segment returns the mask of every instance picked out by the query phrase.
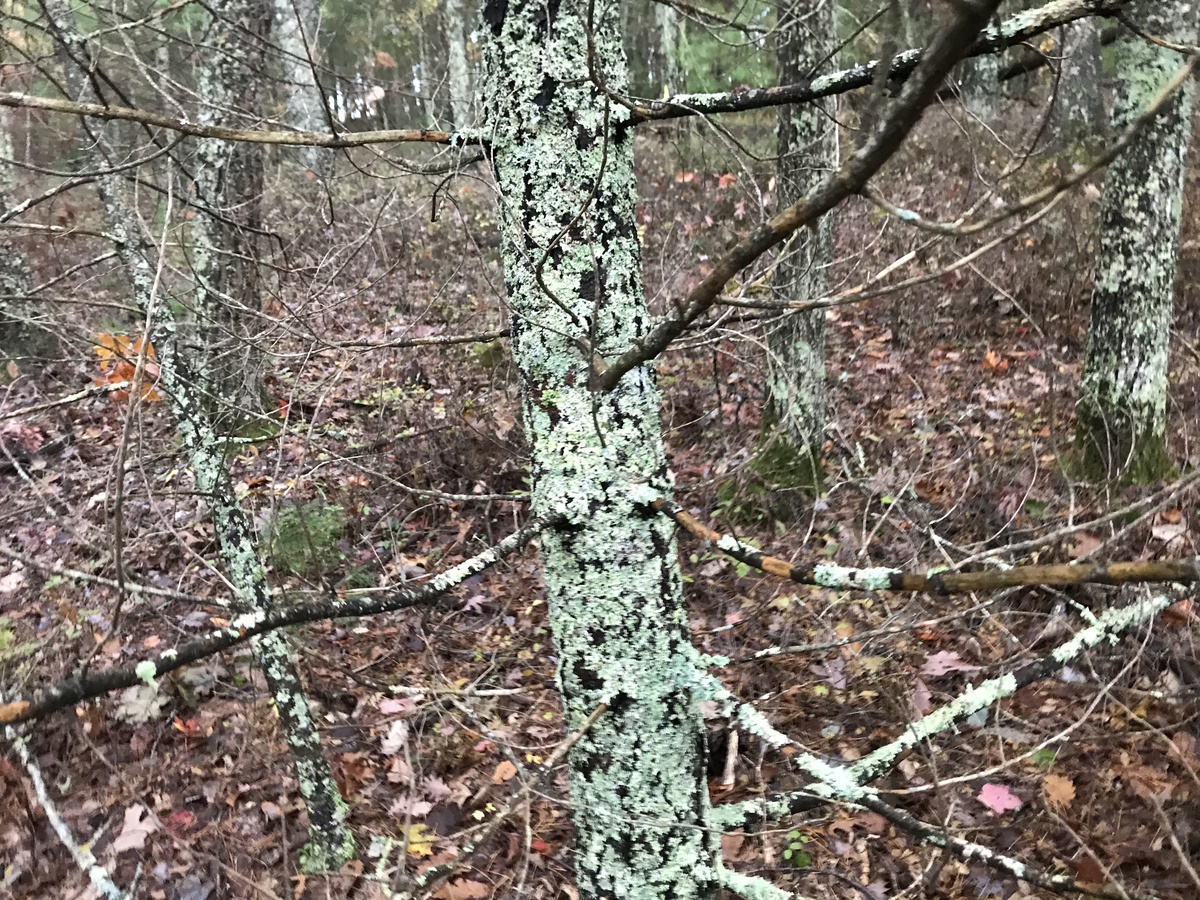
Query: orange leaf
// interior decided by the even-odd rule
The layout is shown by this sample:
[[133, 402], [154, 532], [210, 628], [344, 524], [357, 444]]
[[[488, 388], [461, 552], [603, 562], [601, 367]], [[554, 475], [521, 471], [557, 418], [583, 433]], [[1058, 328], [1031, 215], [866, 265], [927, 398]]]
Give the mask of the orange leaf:
[[516, 775], [517, 771], [516, 766], [510, 761], [504, 760], [497, 765], [492, 777], [493, 784], [500, 784], [509, 781]]

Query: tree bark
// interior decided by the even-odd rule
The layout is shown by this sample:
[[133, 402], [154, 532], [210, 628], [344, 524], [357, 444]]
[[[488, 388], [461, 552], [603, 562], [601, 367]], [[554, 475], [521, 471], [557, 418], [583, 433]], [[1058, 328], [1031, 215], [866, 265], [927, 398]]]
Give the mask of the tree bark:
[[[815, 483], [821, 443], [827, 422], [824, 351], [825, 333], [825, 310], [784, 312], [767, 326], [767, 398], [774, 430], [764, 451], [764, 461], [783, 463], [770, 468], [795, 472], [795, 460], [802, 460], [809, 484]], [[811, 103], [780, 107], [777, 114], [777, 207], [790, 206], [813, 190], [838, 167], [838, 137], [835, 116], [836, 100], [829, 98]], [[777, 53], [780, 84], [795, 83], [815, 75], [817, 67], [832, 61], [830, 53], [835, 41], [835, 0], [792, 0], [780, 10]], [[773, 277], [774, 299], [780, 302], [808, 301], [826, 295], [834, 241], [834, 215], [822, 216], [814, 228], [800, 229], [784, 247]]]
[[[238, 503], [229, 474], [224, 440], [213, 424], [198, 372], [178, 337], [178, 328], [169, 306], [155, 293], [154, 248], [147, 243], [137, 220], [122, 195], [119, 176], [110, 174], [99, 177], [95, 183], [135, 300], [144, 315], [159, 368], [158, 385], [175, 415], [183, 447], [193, 470], [197, 492], [204, 497], [212, 513], [214, 528], [240, 611], [254, 611], [271, 607], [270, 589], [254, 543], [250, 522]], [[347, 809], [321, 750], [319, 736], [285, 639], [273, 632], [256, 639], [252, 646], [270, 691], [284, 736], [291, 750], [300, 791], [308, 813], [310, 842], [301, 854], [306, 870], [335, 869], [355, 854], [354, 840], [346, 825]], [[58, 48], [70, 94], [79, 101], [97, 100], [91, 81], [83, 74], [94, 66], [86, 43], [78, 34], [67, 0], [46, 0], [45, 8]], [[84, 121], [84, 136], [98, 170], [108, 168], [122, 158], [106, 124], [89, 125]]]
[[[635, 225], [632, 133], [622, 122], [629, 112], [606, 98], [589, 79], [587, 23], [581, 18], [585, 5], [527, 0], [489, 0], [486, 7], [489, 132], [503, 204], [503, 250], [514, 354], [522, 374], [524, 425], [533, 449], [533, 504], [537, 514], [564, 512], [568, 522], [543, 538], [543, 562], [568, 732], [577, 728], [602, 701], [610, 709], [571, 750], [569, 764], [579, 896], [684, 900], [714, 896], [717, 847], [707, 829], [706, 746], [702, 719], [691, 689], [694, 653], [689, 642], [672, 522], [649, 508], [655, 494], [670, 495], [659, 417], [660, 398], [650, 365], [636, 367], [609, 393], [588, 389], [592, 351], [615, 355], [646, 334], [650, 322], [641, 280], [640, 246]], [[626, 72], [615, 3], [604, 0], [595, 5], [594, 61], [609, 89], [623, 90]]]
[[[314, 71], [321, 59], [318, 41], [320, 25], [320, 9], [318, 0], [274, 0], [276, 41], [282, 52], [282, 75], [287, 93], [286, 122], [299, 131], [317, 132], [328, 130], [329, 124], [324, 100]], [[334, 157], [331, 151], [313, 147], [305, 147], [296, 152], [306, 169], [322, 180], [327, 180], [333, 175]]]
[[1055, 53], [1060, 56], [1058, 76], [1047, 128], [1049, 146], [1054, 149], [1064, 149], [1082, 140], [1102, 136], [1107, 126], [1101, 89], [1103, 73], [1101, 67], [1101, 21], [1097, 18], [1087, 18], [1060, 28]]
[[[6, 239], [0, 237], [0, 365], [11, 361], [19, 364], [35, 354], [39, 329], [30, 320], [28, 302], [24, 299], [33, 285], [32, 271], [25, 253]], [[0, 213], [10, 210], [13, 184], [12, 165], [3, 161], [14, 158], [11, 128], [11, 112], [0, 108]], [[0, 382], [8, 377], [0, 374]]]
[[[1101, 231], [1095, 271], [1087, 349], [1078, 403], [1076, 444], [1085, 474], [1142, 483], [1162, 478], [1173, 469], [1166, 447], [1167, 366], [1185, 167], [1190, 135], [1192, 87], [1191, 80], [1108, 169], [1101, 201]], [[1178, 54], [1129, 35], [1121, 41], [1117, 51], [1119, 88], [1113, 111], [1113, 131], [1125, 127], [1175, 73], [1181, 60]], [[1141, 1], [1131, 5], [1128, 16], [1144, 32], [1188, 45], [1197, 42], [1197, 8], [1195, 3]]]
[[464, 130], [473, 124], [473, 97], [471, 69], [467, 54], [467, 40], [463, 0], [445, 0], [443, 12], [448, 49], [447, 67], [453, 125], [456, 130]]
[[970, 115], [981, 122], [988, 123], [996, 114], [996, 104], [1001, 91], [999, 77], [999, 57], [993, 53], [967, 59], [962, 65], [959, 83], [963, 105]]
[[[200, 208], [192, 224], [190, 248], [191, 262], [196, 281], [194, 303], [197, 344], [193, 358], [217, 429], [233, 433], [251, 423], [263, 412], [263, 354], [254, 339], [262, 324], [259, 261], [263, 167], [262, 148], [251, 144], [203, 138], [196, 143], [193, 164], [195, 194]], [[271, 0], [223, 0], [214, 10], [209, 36], [210, 44], [198, 62], [196, 77], [202, 103], [196, 118], [205, 125], [229, 122], [232, 110], [248, 111], [252, 117], [260, 117], [264, 52], [272, 18]]]

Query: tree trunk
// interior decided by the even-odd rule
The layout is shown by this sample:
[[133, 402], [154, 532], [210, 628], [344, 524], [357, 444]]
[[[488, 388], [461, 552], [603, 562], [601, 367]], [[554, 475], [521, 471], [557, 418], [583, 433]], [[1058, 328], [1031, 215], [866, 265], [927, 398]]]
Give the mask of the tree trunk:
[[[282, 52], [282, 74], [287, 94], [286, 122], [297, 130], [315, 132], [329, 131], [329, 125], [323, 97], [314, 70], [321, 58], [318, 41], [320, 22], [319, 0], [274, 0], [276, 41]], [[313, 147], [298, 148], [298, 157], [306, 169], [322, 180], [328, 180], [333, 174], [334, 156], [332, 151]]]
[[[577, 728], [601, 702], [610, 708], [571, 750], [569, 766], [580, 897], [707, 899], [715, 894], [716, 837], [707, 830], [706, 745], [702, 719], [692, 691], [694, 656], [689, 639], [672, 523], [646, 506], [655, 495], [671, 495], [662, 444], [658, 392], [650, 366], [634, 368], [607, 394], [588, 390], [592, 353], [615, 356], [647, 333], [650, 322], [642, 287], [640, 248], [634, 218], [633, 142], [623, 106], [608, 103], [589, 78], [585, 5], [527, 0], [489, 0], [486, 7], [489, 133], [503, 204], [503, 253], [515, 358], [522, 374], [524, 424], [533, 449], [533, 502], [536, 513], [563, 512], [568, 524], [543, 538], [542, 554], [568, 732]], [[625, 88], [625, 66], [614, 1], [595, 4], [594, 37], [597, 67], [611, 90]]]
[[[221, 430], [232, 433], [253, 422], [263, 412], [262, 351], [253, 341], [262, 324], [259, 272], [259, 240], [263, 178], [262, 145], [203, 138], [197, 142], [192, 166], [196, 198], [200, 207], [192, 225], [190, 253], [196, 284], [194, 306], [198, 344], [194, 358], [214, 423]], [[198, 94], [203, 100], [196, 119], [203, 125], [230, 124], [233, 110], [248, 110], [253, 118], [259, 116], [265, 43], [273, 16], [270, 0], [224, 0], [208, 33], [211, 44], [200, 58], [197, 73]]]
[[659, 79], [660, 86], [657, 92], [664, 98], [684, 90], [679, 67], [679, 42], [682, 25], [678, 11], [673, 7], [665, 3], [658, 3], [653, 5], [658, 33], [658, 50], [659, 62], [657, 75]]
[[983, 123], [989, 122], [996, 115], [996, 105], [1001, 91], [999, 79], [999, 56], [995, 54], [985, 54], [964, 61], [960, 68], [960, 86], [962, 103], [971, 116]]
[[[18, 365], [38, 353], [42, 342], [39, 337], [45, 334], [30, 319], [28, 302], [24, 299], [33, 285], [33, 276], [25, 253], [6, 239], [0, 239], [0, 366], [11, 361]], [[13, 181], [11, 164], [2, 161], [14, 158], [11, 128], [12, 114], [8, 108], [0, 108], [0, 213], [7, 212], [11, 207]], [[0, 382], [8, 377], [0, 373]]]
[[[250, 522], [238, 503], [229, 474], [224, 440], [214, 427], [194, 363], [177, 338], [177, 326], [168, 304], [155, 296], [154, 253], [122, 195], [119, 176], [110, 174], [99, 177], [95, 183], [135, 301], [144, 315], [158, 363], [158, 384], [175, 416], [183, 446], [193, 471], [197, 490], [211, 509], [214, 529], [240, 612], [271, 606], [270, 588], [254, 543]], [[301, 853], [306, 870], [336, 869], [355, 854], [354, 840], [346, 825], [347, 809], [320, 748], [320, 739], [285, 639], [278, 632], [256, 638], [251, 644], [272, 696], [282, 730], [292, 752], [298, 784], [308, 812], [310, 842]], [[67, 0], [47, 0], [45, 7], [58, 47], [71, 99], [93, 103], [98, 97], [84, 74], [92, 65], [87, 45], [78, 35]], [[84, 120], [85, 146], [90, 146], [95, 169], [111, 168], [121, 158], [110, 135], [111, 123], [90, 125]]]
[[[1190, 81], [1108, 169], [1101, 202], [1101, 230], [1095, 272], [1087, 350], [1078, 403], [1076, 444], [1086, 475], [1144, 483], [1159, 479], [1173, 470], [1166, 448], [1167, 361], [1186, 159], [1190, 136], [1192, 85]], [[1117, 49], [1119, 88], [1113, 111], [1113, 131], [1126, 127], [1179, 68], [1180, 56], [1137, 37], [1126, 37]], [[1144, 32], [1188, 45], [1196, 43], [1197, 12], [1194, 3], [1141, 1], [1131, 5], [1128, 14]]]
[[466, 129], [473, 124], [473, 101], [471, 69], [467, 54], [467, 42], [463, 0], [445, 0], [443, 13], [448, 47], [447, 66], [453, 124], [456, 130]]
[[[778, 470], [796, 472], [796, 461], [801, 461], [801, 480], [815, 485], [821, 444], [827, 422], [824, 354], [825, 310], [785, 312], [767, 326], [767, 400], [774, 433], [766, 436], [771, 443], [762, 451], [771, 471], [762, 472], [770, 480], [777, 480]], [[777, 207], [789, 206], [808, 193], [838, 165], [838, 138], [835, 120], [835, 103], [832, 98], [815, 103], [780, 107], [777, 116]], [[835, 41], [835, 0], [793, 0], [781, 9], [777, 51], [779, 84], [793, 84], [812, 76], [817, 67], [829, 61]], [[773, 277], [773, 298], [779, 302], [812, 301], [826, 295], [835, 234], [832, 214], [821, 217], [815, 229], [801, 229], [785, 247]]]
[[1065, 149], [1082, 140], [1103, 136], [1106, 124], [1101, 89], [1102, 78], [1101, 59], [1101, 19], [1088, 17], [1059, 29], [1055, 52], [1061, 56], [1056, 89], [1047, 126], [1048, 143], [1052, 149]]

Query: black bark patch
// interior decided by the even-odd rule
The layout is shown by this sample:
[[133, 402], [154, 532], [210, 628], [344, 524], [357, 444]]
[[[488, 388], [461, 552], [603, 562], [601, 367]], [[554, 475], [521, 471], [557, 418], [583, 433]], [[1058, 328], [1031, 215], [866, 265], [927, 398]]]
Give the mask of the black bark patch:
[[544, 111], [548, 109], [556, 93], [558, 84], [556, 80], [546, 75], [537, 93], [534, 98], [534, 103], [539, 109]]
[[536, 33], [539, 40], [543, 39], [548, 35], [550, 27], [557, 18], [560, 7], [560, 0], [551, 0], [536, 11], [533, 17]]
[[595, 133], [588, 129], [579, 129], [576, 133], [576, 138], [575, 142], [577, 151], [585, 151], [589, 149], [594, 145], [596, 136]]
[[488, 0], [483, 11], [483, 18], [494, 36], [499, 36], [508, 12], [508, 0]]
[[576, 661], [572, 668], [573, 673], [575, 677], [584, 690], [591, 691], [600, 691], [604, 686], [605, 682], [595, 671], [585, 665], [580, 661]]

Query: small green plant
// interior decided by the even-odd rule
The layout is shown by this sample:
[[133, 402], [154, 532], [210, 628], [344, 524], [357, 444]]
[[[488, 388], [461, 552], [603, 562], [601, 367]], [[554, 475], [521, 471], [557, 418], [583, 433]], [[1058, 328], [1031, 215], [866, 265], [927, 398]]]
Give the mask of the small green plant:
[[269, 558], [277, 569], [297, 576], [318, 576], [331, 574], [345, 558], [336, 545], [345, 535], [347, 521], [344, 508], [316, 499], [300, 505], [285, 505], [278, 509], [266, 528]]
[[803, 847], [812, 839], [807, 835], [793, 829], [787, 836], [788, 842], [782, 854], [784, 860], [799, 868], [806, 868], [812, 865], [812, 857]]

